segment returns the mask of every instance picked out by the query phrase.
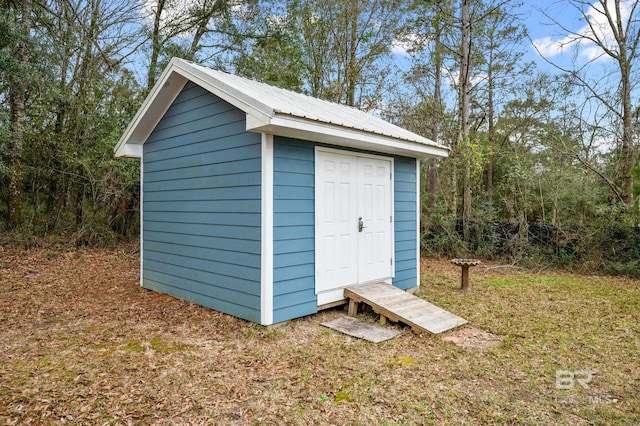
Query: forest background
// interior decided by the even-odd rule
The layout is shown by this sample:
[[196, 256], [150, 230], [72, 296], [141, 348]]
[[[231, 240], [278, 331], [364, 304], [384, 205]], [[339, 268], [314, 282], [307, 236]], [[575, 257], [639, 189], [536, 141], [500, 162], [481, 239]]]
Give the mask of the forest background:
[[[362, 109], [450, 147], [450, 158], [422, 162], [422, 251], [426, 254], [499, 258], [527, 266], [561, 266], [584, 271], [640, 276], [640, 170], [636, 148], [640, 125], [640, 106], [637, 101], [639, 24], [638, 0], [567, 0], [550, 3], [501, 0], [165, 0], [136, 2], [125, 0], [1, 0], [0, 19], [0, 228], [27, 245], [43, 238], [74, 245], [108, 245], [121, 238], [139, 238], [139, 162], [114, 158], [112, 149], [168, 61], [175, 56], [310, 95]], [[533, 9], [551, 35], [534, 39], [530, 19]]]

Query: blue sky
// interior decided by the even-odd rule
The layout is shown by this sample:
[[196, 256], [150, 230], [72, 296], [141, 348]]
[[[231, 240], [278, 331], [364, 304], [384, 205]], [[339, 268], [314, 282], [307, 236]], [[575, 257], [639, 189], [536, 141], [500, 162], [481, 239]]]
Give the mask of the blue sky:
[[[551, 73], [561, 72], [543, 59], [542, 54], [549, 61], [570, 68], [574, 59], [578, 65], [595, 59], [594, 63], [600, 65], [607, 64], [608, 58], [603, 55], [603, 50], [594, 44], [578, 39], [575, 35], [584, 34], [589, 29], [582, 12], [574, 5], [582, 0], [571, 2], [567, 0], [523, 0], [522, 5], [516, 8], [513, 12], [519, 16], [527, 28], [530, 39], [524, 40], [521, 47], [526, 53], [525, 60], [536, 62], [539, 70]], [[602, 28], [608, 27], [602, 13], [598, 13], [598, 8], [602, 8], [596, 0], [584, 0], [584, 14], [588, 15], [594, 23], [602, 24]], [[405, 70], [409, 64], [403, 60], [406, 56], [405, 46], [403, 42], [398, 42], [393, 49], [397, 55], [395, 59], [397, 65]], [[598, 34], [602, 39], [612, 41], [611, 37], [607, 30], [597, 30]], [[623, 9], [622, 13], [624, 18], [628, 17], [626, 5], [637, 0], [622, 0]], [[614, 0], [606, 0], [612, 5]]]
[[[561, 29], [546, 16], [545, 13], [550, 14], [561, 23], [570, 28], [577, 28], [582, 25], [579, 19], [579, 15], [573, 7], [560, 5], [558, 0], [525, 0], [523, 5], [520, 10], [530, 38], [532, 41], [536, 41], [548, 39], [555, 40], [561, 40], [565, 35]], [[555, 68], [547, 63], [536, 50], [532, 44], [527, 40], [523, 48], [527, 49], [526, 59], [535, 62], [541, 71], [545, 71], [553, 73], [558, 72]], [[556, 60], [558, 59], [548, 54], [548, 60]]]
[[[603, 50], [594, 44], [583, 40], [579, 41], [566, 30], [579, 34], [584, 34], [589, 31], [589, 27], [578, 9], [565, 0], [525, 0], [521, 9], [531, 38], [544, 56], [555, 63], [569, 65], [572, 59], [582, 64], [591, 61], [602, 64], [610, 59], [603, 55]], [[590, 17], [596, 28], [601, 24], [600, 29], [596, 30], [598, 36], [609, 43], [613, 43], [610, 33], [606, 29], [603, 13], [598, 13], [603, 7], [593, 0], [590, 8], [585, 7], [585, 14]], [[534, 47], [528, 44], [528, 58], [536, 61], [542, 70], [554, 71], [554, 68], [546, 64]], [[628, 5], [632, 0], [623, 0], [621, 4], [621, 14], [624, 21], [628, 17]], [[609, 0], [611, 9], [613, 1]], [[560, 48], [564, 45], [570, 47]]]

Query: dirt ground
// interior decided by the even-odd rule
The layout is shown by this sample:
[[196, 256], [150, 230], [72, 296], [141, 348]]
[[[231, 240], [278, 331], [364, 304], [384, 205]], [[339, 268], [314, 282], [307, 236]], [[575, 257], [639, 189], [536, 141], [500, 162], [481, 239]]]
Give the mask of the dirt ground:
[[[527, 406], [537, 396], [514, 398], [513, 394], [553, 388], [548, 366], [537, 383], [505, 389], [513, 381], [524, 380], [519, 376], [500, 376], [500, 369], [520, 369], [519, 364], [511, 366], [502, 331], [470, 325], [443, 336], [418, 336], [402, 325], [390, 325], [401, 331], [401, 336], [377, 345], [354, 339], [321, 327], [320, 323], [344, 314], [339, 308], [293, 321], [279, 328], [269, 329], [139, 287], [139, 256], [135, 245], [125, 244], [109, 249], [56, 246], [27, 249], [9, 244], [0, 248], [0, 424], [330, 424], [521, 423], [525, 424], [552, 423], [558, 415], [561, 423], [591, 423], [577, 407], [549, 407], [549, 401]], [[439, 270], [438, 279], [455, 292], [460, 272], [444, 260], [424, 260], [423, 273]], [[479, 369], [494, 369], [493, 379], [481, 380]], [[486, 365], [473, 366], [477, 359], [485, 359]]]

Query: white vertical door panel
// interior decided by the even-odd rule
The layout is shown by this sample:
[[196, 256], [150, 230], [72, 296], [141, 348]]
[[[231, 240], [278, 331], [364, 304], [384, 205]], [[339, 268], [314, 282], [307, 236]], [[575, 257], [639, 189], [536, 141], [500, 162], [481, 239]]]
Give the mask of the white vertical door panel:
[[[393, 273], [391, 261], [392, 257], [391, 186], [391, 160], [339, 153], [332, 151], [316, 150], [316, 291], [319, 295], [319, 304], [329, 303], [343, 298], [341, 289], [349, 285], [390, 278]], [[358, 226], [362, 220], [362, 229]]]
[[317, 236], [319, 240], [319, 252], [316, 256], [317, 260], [317, 276], [316, 291], [319, 292], [349, 285], [357, 282], [357, 228], [353, 224], [353, 218], [356, 214], [357, 209], [356, 184], [357, 177], [356, 173], [357, 163], [355, 158], [348, 156], [322, 152], [316, 159], [316, 171], [320, 173], [318, 181], [320, 186], [316, 192]]
[[363, 157], [359, 159], [358, 178], [358, 216], [363, 218], [364, 227], [358, 238], [358, 260], [359, 282], [365, 282], [392, 277], [391, 252], [391, 243], [392, 239], [391, 232], [391, 166], [390, 161]]

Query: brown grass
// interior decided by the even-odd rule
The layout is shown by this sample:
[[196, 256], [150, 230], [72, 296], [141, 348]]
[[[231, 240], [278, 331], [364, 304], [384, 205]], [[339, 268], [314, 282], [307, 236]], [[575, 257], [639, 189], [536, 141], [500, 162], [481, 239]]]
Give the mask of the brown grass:
[[[472, 293], [458, 293], [459, 269], [442, 260], [424, 260], [421, 296], [471, 321], [469, 326], [442, 336], [416, 335], [401, 325], [389, 325], [403, 331], [398, 338], [375, 344], [342, 335], [318, 325], [344, 312], [335, 310], [293, 321], [277, 329], [269, 329], [138, 287], [138, 257], [133, 246], [125, 245], [112, 249], [75, 249], [62, 246], [26, 250], [8, 244], [0, 249], [0, 424], [488, 424], [639, 424], [640, 416], [638, 349], [640, 342], [639, 282], [627, 279], [550, 273], [538, 274], [506, 268], [477, 267], [471, 271]], [[593, 376], [588, 388], [556, 389], [556, 370], [586, 371]], [[483, 345], [497, 336], [498, 344]]]

